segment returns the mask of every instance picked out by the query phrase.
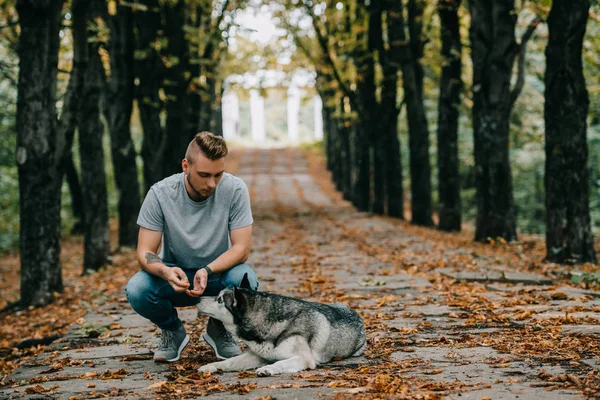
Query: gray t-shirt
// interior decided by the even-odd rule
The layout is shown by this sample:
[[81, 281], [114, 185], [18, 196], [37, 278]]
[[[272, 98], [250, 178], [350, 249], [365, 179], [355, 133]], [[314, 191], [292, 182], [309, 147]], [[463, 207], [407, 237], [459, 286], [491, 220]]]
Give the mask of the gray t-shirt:
[[142, 227], [152, 230], [163, 232], [160, 257], [166, 264], [179, 266], [188, 269], [196, 269], [209, 264], [231, 247], [229, 231], [251, 225], [253, 221], [247, 186], [241, 179], [225, 172], [211, 197], [201, 202], [192, 201], [186, 192], [183, 172], [171, 176], [153, 185], [146, 196], [141, 208], [137, 222]]

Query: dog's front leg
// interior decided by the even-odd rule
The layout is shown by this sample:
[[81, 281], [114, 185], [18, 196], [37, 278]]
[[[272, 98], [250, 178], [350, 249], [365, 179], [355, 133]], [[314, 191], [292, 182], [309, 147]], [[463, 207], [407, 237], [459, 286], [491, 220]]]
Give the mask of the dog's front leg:
[[297, 355], [292, 357], [288, 359], [278, 361], [274, 363], [257, 369], [256, 372], [257, 376], [269, 376], [276, 375], [284, 373], [293, 373], [301, 371], [307, 369], [313, 369], [317, 366], [311, 356], [308, 360], [307, 357], [301, 355]]
[[212, 373], [218, 370], [225, 371], [238, 371], [256, 368], [263, 366], [266, 364], [265, 360], [250, 352], [245, 352], [240, 355], [218, 362], [216, 362], [204, 365], [197, 370], [200, 372], [208, 371]]

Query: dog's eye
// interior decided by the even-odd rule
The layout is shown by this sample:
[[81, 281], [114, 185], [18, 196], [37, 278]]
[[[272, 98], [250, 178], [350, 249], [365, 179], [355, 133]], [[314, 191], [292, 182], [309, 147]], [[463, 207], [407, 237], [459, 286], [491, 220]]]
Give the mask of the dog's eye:
[[218, 297], [217, 300], [218, 303], [221, 304], [223, 303], [223, 299], [222, 297]]

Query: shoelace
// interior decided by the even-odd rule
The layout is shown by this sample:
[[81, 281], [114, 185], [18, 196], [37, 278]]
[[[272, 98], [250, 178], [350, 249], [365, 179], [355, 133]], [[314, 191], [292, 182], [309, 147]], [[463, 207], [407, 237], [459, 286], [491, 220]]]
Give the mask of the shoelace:
[[168, 349], [174, 346], [173, 345], [174, 332], [167, 330], [163, 330], [162, 332], [160, 346], [158, 347], [162, 350], [163, 349]]

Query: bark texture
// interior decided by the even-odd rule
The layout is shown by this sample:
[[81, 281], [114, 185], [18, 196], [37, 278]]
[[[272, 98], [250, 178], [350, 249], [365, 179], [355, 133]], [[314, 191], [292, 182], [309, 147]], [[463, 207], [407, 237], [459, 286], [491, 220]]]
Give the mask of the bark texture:
[[546, 51], [547, 62], [545, 78], [546, 90], [545, 94], [546, 156], [545, 176], [547, 225], [546, 232], [547, 260], [555, 262], [568, 263], [597, 262], [591, 228], [589, 206], [589, 181], [587, 139], [587, 118], [589, 102], [582, 66], [582, 46], [590, 5], [588, 0], [554, 0], [548, 21], [549, 31], [549, 40]]
[[130, 123], [133, 106], [134, 90], [134, 53], [133, 18], [131, 6], [119, 2], [116, 14], [107, 18], [111, 33], [109, 46], [110, 58], [110, 72], [105, 105], [111, 140], [111, 152], [118, 195], [119, 233], [119, 246], [136, 247], [138, 234], [137, 218], [141, 204], [140, 191], [136, 162], [136, 153], [131, 136]]
[[475, 241], [483, 241], [500, 237], [508, 241], [516, 240], [516, 212], [514, 204], [512, 179], [509, 158], [509, 120], [512, 103], [510, 84], [517, 47], [514, 33], [516, 20], [513, 0], [504, 0], [491, 2], [487, 0], [469, 0], [469, 7], [471, 18], [470, 36], [472, 47], [471, 55], [473, 64], [473, 113], [477, 211]]
[[407, 42], [403, 29], [399, 34], [402, 44], [402, 66], [404, 97], [406, 102], [409, 135], [411, 190], [412, 223], [424, 226], [432, 226], [431, 170], [429, 155], [430, 142], [423, 95], [423, 71], [420, 61], [423, 51], [423, 43], [421, 38], [423, 11], [424, 3], [420, 0], [409, 0], [407, 7], [409, 16], [408, 25], [410, 36]]
[[59, 45], [59, 30], [63, 0], [17, 0], [16, 5], [19, 16], [21, 31], [19, 49], [19, 75], [16, 125], [17, 129], [16, 159], [19, 178], [21, 284], [21, 306], [37, 306], [52, 302], [54, 292], [60, 292], [63, 288], [60, 259], [60, 225], [62, 167], [65, 139], [57, 128], [55, 104]]
[[[100, 57], [95, 43], [91, 43], [89, 47], [88, 62], [82, 96], [82, 104], [79, 121], [79, 146], [81, 162], [81, 180], [83, 205], [84, 253], [83, 272], [96, 271], [101, 267], [106, 264], [109, 256], [109, 234], [107, 200], [106, 177], [102, 140], [105, 128], [100, 118], [100, 105], [104, 83], [104, 72]], [[89, 26], [93, 26], [92, 19]]]
[[443, 62], [440, 83], [440, 95], [438, 109], [438, 129], [437, 133], [438, 145], [438, 181], [439, 203], [439, 229], [446, 231], [461, 231], [461, 208], [457, 134], [460, 102], [460, 96], [462, 89], [461, 66], [461, 54], [462, 50], [458, 12], [461, 0], [439, 0], [438, 8], [441, 24], [441, 37]]
[[159, 52], [152, 46], [158, 37], [158, 32], [161, 27], [161, 18], [158, 0], [147, 0], [147, 9], [135, 13], [134, 20], [138, 34], [137, 51], [138, 55], [135, 60], [135, 68], [139, 81], [137, 88], [136, 95], [140, 118], [144, 134], [143, 139], [141, 153], [143, 161], [144, 190], [145, 194], [153, 184], [164, 178], [163, 166], [166, 143], [166, 135], [161, 123], [160, 114], [163, 106], [159, 94], [164, 72], [164, 66], [160, 58]]

